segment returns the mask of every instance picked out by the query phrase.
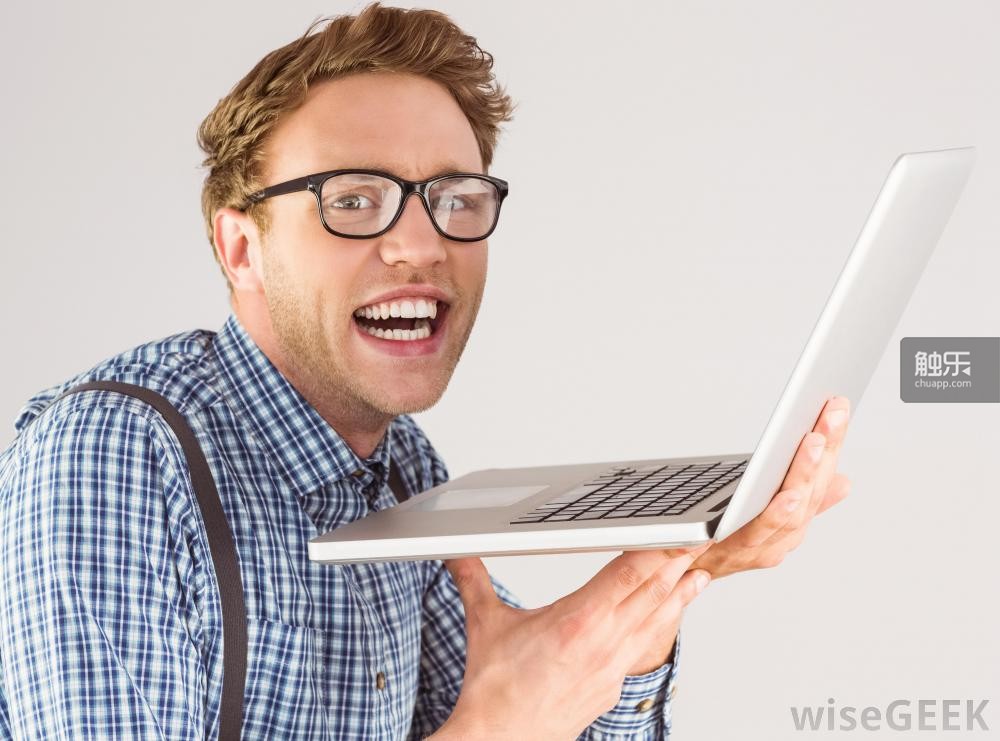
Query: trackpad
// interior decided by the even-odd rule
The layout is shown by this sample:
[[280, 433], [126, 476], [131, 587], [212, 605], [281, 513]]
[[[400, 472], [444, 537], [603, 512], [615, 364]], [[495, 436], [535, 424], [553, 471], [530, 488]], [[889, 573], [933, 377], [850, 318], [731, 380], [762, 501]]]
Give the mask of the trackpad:
[[413, 504], [412, 509], [429, 510], [443, 510], [500, 507], [508, 506], [539, 493], [548, 487], [546, 484], [539, 486], [499, 487], [447, 490]]

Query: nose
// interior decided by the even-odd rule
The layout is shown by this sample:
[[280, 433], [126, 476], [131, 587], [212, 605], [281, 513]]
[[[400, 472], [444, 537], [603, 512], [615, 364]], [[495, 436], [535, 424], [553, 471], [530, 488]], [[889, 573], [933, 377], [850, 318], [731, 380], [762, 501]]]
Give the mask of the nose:
[[388, 265], [404, 263], [416, 268], [424, 268], [446, 260], [447, 252], [443, 237], [434, 228], [430, 216], [418, 194], [411, 192], [396, 223], [381, 239], [380, 253], [383, 261]]

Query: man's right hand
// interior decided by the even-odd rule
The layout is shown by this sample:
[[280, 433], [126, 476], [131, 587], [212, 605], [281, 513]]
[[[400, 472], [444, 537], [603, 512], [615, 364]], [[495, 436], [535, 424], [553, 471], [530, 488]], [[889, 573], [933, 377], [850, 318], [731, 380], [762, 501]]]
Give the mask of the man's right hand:
[[684, 573], [707, 545], [691, 549], [625, 551], [609, 563], [581, 588], [545, 607], [519, 610], [499, 600], [481, 558], [470, 557], [445, 561], [461, 595], [466, 617], [467, 647], [466, 666], [461, 692], [451, 717], [431, 738], [517, 738], [574, 739], [600, 715], [617, 705], [626, 674], [654, 647], [666, 643], [662, 658], [668, 657], [684, 609], [710, 580], [709, 572], [699, 569]]

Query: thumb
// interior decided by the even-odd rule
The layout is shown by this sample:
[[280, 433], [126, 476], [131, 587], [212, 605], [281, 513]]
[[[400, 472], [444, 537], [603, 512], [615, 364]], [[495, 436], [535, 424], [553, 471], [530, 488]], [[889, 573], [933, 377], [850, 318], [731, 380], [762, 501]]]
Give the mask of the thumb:
[[675, 586], [671, 596], [676, 595], [682, 609], [692, 602], [697, 595], [706, 587], [711, 580], [711, 573], [705, 569], [695, 569], [686, 572]]
[[467, 613], [487, 608], [500, 600], [490, 580], [489, 573], [480, 557], [465, 557], [445, 560], [444, 564], [451, 574]]

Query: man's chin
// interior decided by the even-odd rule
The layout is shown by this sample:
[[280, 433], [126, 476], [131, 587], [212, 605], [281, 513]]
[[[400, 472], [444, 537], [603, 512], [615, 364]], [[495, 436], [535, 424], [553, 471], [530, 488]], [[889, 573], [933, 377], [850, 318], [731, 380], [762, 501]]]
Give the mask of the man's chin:
[[411, 414], [424, 411], [435, 405], [443, 395], [444, 387], [435, 385], [434, 387], [415, 389], [381, 388], [368, 395], [369, 403], [388, 417], [395, 417], [401, 414]]

